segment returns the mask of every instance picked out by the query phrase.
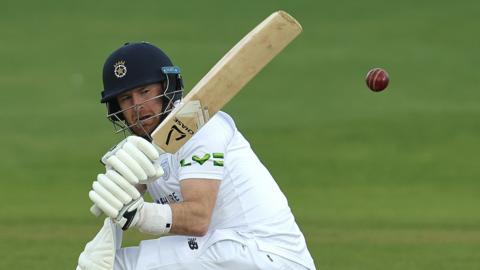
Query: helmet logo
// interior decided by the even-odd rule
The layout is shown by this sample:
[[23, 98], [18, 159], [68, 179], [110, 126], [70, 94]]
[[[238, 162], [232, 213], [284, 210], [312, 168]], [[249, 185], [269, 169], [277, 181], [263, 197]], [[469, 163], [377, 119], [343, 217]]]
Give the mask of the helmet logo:
[[125, 65], [125, 61], [118, 61], [118, 62], [114, 64], [114, 73], [117, 78], [121, 78], [125, 76], [127, 72], [127, 69]]

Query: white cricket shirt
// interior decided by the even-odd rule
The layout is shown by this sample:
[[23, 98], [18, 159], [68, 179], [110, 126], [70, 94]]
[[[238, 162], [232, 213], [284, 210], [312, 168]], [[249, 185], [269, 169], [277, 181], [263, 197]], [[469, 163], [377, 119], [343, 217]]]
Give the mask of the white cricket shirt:
[[203, 127], [175, 154], [168, 154], [162, 155], [160, 161], [165, 172], [163, 177], [152, 183], [148, 184], [148, 191], [157, 203], [168, 203], [179, 202], [183, 200], [180, 188], [180, 181], [193, 178], [215, 179], [222, 181], [220, 187], [210, 226], [209, 232], [221, 229], [231, 229], [241, 234], [254, 236], [258, 241], [260, 249], [282, 256], [300, 263], [309, 268], [314, 269], [313, 261], [308, 251], [304, 237], [296, 223], [290, 209], [286, 198], [273, 178], [252, 150], [249, 144], [237, 129], [232, 118], [224, 112], [219, 112]]

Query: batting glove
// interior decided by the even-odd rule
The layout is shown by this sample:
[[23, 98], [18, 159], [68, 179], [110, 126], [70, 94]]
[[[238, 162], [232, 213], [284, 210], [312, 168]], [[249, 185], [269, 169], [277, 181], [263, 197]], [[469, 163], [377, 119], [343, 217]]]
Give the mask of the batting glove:
[[97, 177], [97, 181], [94, 181], [92, 185], [92, 189], [89, 193], [90, 199], [94, 202], [95, 206], [111, 218], [115, 218], [119, 215], [122, 208], [127, 205], [140, 198], [142, 198], [140, 192], [120, 174], [113, 170], [109, 170], [104, 174], [99, 174]]
[[96, 207], [100, 209], [122, 227], [122, 230], [126, 230], [131, 227], [137, 227], [143, 232], [157, 235], [161, 235], [169, 232], [171, 227], [172, 219], [172, 213], [169, 205], [161, 205], [150, 203], [145, 203], [139, 192], [119, 174], [113, 170], [109, 170], [106, 174], [102, 174], [98, 175], [97, 180], [93, 184], [89, 196]]
[[129, 182], [134, 185], [137, 184], [144, 184], [152, 182], [159, 178], [164, 173], [160, 164], [154, 162], [159, 158], [161, 150], [143, 138], [136, 136], [129, 136], [104, 155], [101, 160], [106, 166], [107, 170], [112, 169], [119, 173]]

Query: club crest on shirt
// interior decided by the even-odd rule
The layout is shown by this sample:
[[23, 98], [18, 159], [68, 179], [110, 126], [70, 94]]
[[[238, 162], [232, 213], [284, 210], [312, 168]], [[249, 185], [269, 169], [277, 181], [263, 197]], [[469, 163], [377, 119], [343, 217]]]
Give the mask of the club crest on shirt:
[[170, 168], [169, 164], [168, 159], [163, 159], [161, 162], [161, 166], [164, 172], [163, 176], [162, 177], [165, 181], [169, 179], [170, 175]]

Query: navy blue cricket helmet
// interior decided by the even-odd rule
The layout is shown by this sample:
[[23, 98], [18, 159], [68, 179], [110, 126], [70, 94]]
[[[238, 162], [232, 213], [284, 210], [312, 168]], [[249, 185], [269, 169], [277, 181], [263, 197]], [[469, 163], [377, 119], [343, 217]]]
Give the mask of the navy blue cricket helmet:
[[163, 96], [164, 104], [169, 104], [171, 105], [182, 97], [183, 86], [179, 67], [173, 65], [168, 56], [162, 50], [151, 44], [144, 41], [139, 43], [127, 43], [113, 52], [107, 59], [103, 68], [103, 83], [104, 89], [101, 93], [101, 103], [106, 103], [109, 117], [112, 121], [123, 120], [123, 116], [120, 114], [115, 117], [111, 116], [120, 110], [116, 97], [121, 94], [135, 88], [154, 83], [161, 83], [165, 91]]

